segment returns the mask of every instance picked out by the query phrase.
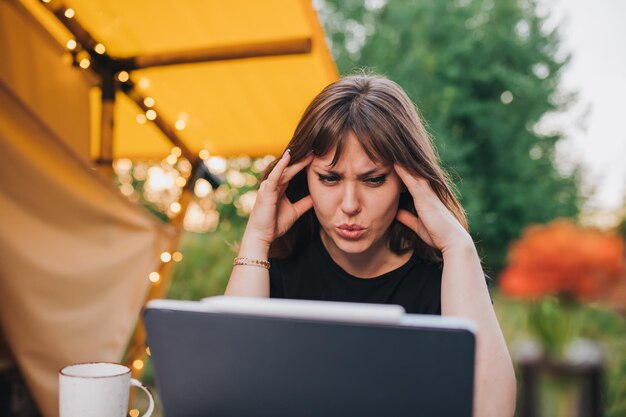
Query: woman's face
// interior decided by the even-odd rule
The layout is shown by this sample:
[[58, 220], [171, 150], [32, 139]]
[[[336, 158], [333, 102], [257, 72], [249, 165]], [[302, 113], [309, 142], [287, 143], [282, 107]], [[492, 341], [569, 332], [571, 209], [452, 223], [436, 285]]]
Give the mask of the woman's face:
[[332, 150], [325, 155], [314, 158], [307, 171], [308, 186], [316, 215], [320, 223], [328, 244], [347, 254], [361, 254], [373, 247], [382, 247], [385, 243], [386, 234], [397, 213], [402, 183], [391, 164], [378, 164], [373, 162], [359, 143], [354, 133], [350, 132], [347, 137], [341, 157], [333, 167], [329, 166], [336, 151]]

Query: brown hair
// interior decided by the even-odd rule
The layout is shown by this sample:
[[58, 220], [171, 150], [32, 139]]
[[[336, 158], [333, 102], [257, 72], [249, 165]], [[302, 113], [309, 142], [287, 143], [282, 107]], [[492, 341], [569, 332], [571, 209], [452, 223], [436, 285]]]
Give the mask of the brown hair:
[[[397, 163], [415, 175], [425, 178], [441, 200], [463, 226], [467, 229], [467, 221], [463, 210], [451, 189], [450, 180], [441, 167], [430, 139], [414, 105], [399, 85], [381, 76], [365, 75], [354, 75], [341, 78], [329, 85], [313, 99], [305, 111], [288, 146], [290, 150], [292, 164], [306, 157], [311, 150], [318, 156], [325, 155], [337, 147], [332, 162], [333, 166], [340, 158], [348, 132], [352, 131], [369, 157], [376, 163]], [[270, 248], [270, 257], [288, 257], [297, 251], [297, 242], [310, 241], [314, 234], [319, 232], [319, 222], [312, 209], [301, 217], [288, 232], [274, 241]], [[417, 235], [395, 219], [390, 227], [388, 244], [392, 251], [399, 254], [413, 249], [428, 260], [440, 260], [440, 254], [421, 240]], [[285, 194], [292, 201], [296, 201], [308, 194], [306, 173], [304, 169], [289, 184]], [[399, 206], [416, 214], [411, 195], [407, 192], [402, 192]], [[264, 175], [265, 179], [276, 163], [271, 163]]]

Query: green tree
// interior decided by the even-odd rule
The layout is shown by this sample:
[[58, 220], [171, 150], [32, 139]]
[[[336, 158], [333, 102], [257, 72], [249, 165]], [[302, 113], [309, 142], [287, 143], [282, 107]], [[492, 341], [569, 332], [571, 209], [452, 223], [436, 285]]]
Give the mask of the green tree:
[[432, 0], [414, 1], [392, 0], [326, 0], [318, 3], [320, 14], [341, 74], [352, 73], [364, 67], [391, 78], [402, 86], [417, 105], [428, 126], [444, 165], [452, 175], [469, 218], [471, 231], [478, 245], [488, 270], [496, 273], [503, 265], [508, 244], [529, 224], [545, 222], [556, 217], [572, 217], [577, 215], [581, 201], [577, 168], [567, 174], [559, 173], [554, 164], [555, 145], [561, 138], [560, 133], [540, 134], [535, 126], [546, 113], [563, 110], [576, 97], [558, 91], [559, 75], [569, 57], [559, 58], [559, 38], [556, 30], [547, 32], [534, 0], [468, 0], [448, 1]]

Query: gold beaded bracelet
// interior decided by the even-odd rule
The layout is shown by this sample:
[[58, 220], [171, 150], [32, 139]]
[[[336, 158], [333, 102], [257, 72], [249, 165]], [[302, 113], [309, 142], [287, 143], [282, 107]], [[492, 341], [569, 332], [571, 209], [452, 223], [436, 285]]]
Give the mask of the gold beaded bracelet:
[[255, 266], [264, 268], [269, 270], [270, 268], [270, 262], [266, 260], [251, 259], [242, 257], [236, 257], [233, 262], [233, 266], [240, 265]]

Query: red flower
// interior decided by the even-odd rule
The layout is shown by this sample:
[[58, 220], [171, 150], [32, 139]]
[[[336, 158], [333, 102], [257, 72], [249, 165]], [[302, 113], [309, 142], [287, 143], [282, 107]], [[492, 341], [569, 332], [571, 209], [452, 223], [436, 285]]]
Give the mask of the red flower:
[[503, 291], [508, 295], [532, 299], [551, 294], [567, 294], [585, 300], [607, 298], [612, 288], [616, 287], [623, 278], [624, 264], [624, 242], [616, 235], [592, 229], [579, 227], [566, 220], [557, 220], [547, 225], [529, 227], [518, 241], [513, 244], [509, 252], [509, 263], [501, 277], [500, 285]]

